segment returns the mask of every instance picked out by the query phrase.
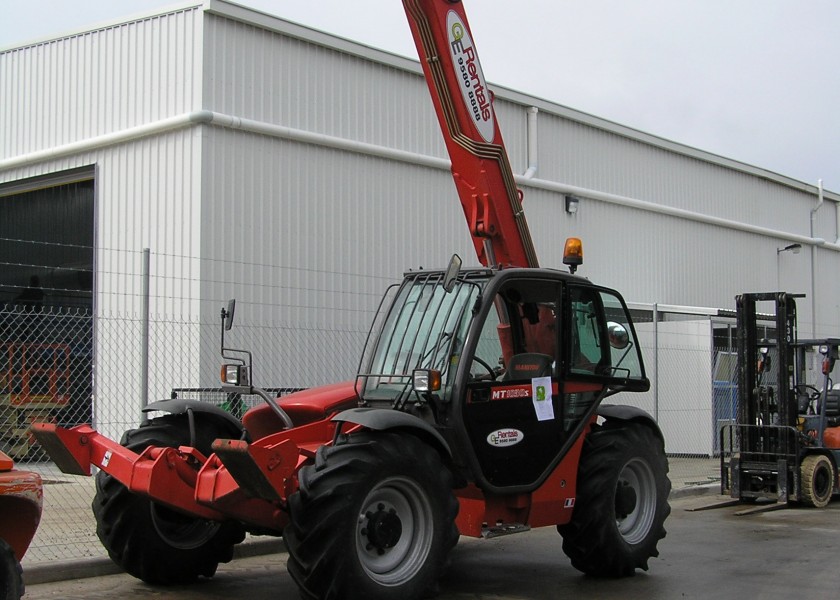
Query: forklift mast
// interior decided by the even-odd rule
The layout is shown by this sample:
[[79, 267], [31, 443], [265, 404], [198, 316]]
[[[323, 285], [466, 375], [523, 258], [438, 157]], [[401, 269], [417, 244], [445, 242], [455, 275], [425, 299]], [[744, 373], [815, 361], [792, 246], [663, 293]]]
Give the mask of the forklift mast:
[[[738, 423], [746, 425], [771, 425], [792, 426], [796, 425], [797, 407], [794, 386], [799, 377], [796, 353], [797, 331], [796, 298], [803, 296], [777, 292], [743, 294], [736, 297], [737, 317], [738, 385]], [[775, 336], [759, 335], [759, 314], [757, 306], [758, 302], [773, 302], [775, 306]]]

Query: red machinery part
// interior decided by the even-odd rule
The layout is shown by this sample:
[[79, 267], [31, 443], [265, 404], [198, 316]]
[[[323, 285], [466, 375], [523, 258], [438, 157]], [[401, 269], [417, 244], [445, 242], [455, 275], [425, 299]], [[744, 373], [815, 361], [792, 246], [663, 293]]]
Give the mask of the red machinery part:
[[825, 429], [823, 438], [825, 447], [835, 449], [840, 449], [840, 427], [830, 427]]
[[11, 546], [18, 561], [23, 558], [34, 536], [40, 521], [43, 504], [43, 489], [41, 477], [35, 473], [14, 469], [13, 460], [0, 451], [0, 537]]
[[528, 226], [522, 210], [521, 193], [517, 188], [492, 104], [492, 92], [487, 88], [464, 9], [463, 4], [433, 0], [403, 0], [405, 10], [451, 161], [454, 180], [479, 260], [484, 266], [538, 267], [538, 262]]

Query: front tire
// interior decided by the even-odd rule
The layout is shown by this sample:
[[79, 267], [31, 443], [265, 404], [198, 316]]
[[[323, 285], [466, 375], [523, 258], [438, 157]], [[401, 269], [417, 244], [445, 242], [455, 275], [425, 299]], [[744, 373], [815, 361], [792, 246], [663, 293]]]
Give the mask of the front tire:
[[557, 527], [563, 538], [563, 549], [576, 569], [590, 575], [608, 577], [632, 576], [637, 568], [648, 570], [648, 558], [658, 556], [657, 542], [665, 536], [664, 522], [670, 512], [668, 497], [671, 485], [667, 476], [668, 466], [663, 443], [649, 426], [630, 423], [608, 423], [595, 427], [585, 440], [579, 470], [576, 502], [571, 522]]
[[802, 500], [807, 505], [818, 508], [823, 508], [830, 502], [833, 491], [835, 475], [834, 468], [829, 458], [823, 455], [808, 455], [802, 461], [800, 469]]
[[25, 590], [22, 575], [22, 568], [11, 547], [6, 541], [0, 538], [0, 600], [19, 600], [23, 595]]
[[410, 434], [380, 433], [358, 433], [335, 446], [319, 448], [314, 464], [300, 469], [300, 490], [289, 499], [291, 520], [282, 535], [289, 551], [288, 569], [306, 597], [322, 599], [358, 599], [411, 600], [435, 590], [449, 552], [459, 537], [454, 521], [459, 506], [452, 492], [453, 479], [436, 450]]
[[[233, 555], [233, 546], [244, 539], [244, 529], [240, 523], [232, 521], [218, 522], [189, 516], [156, 503], [147, 497], [132, 493], [124, 485], [104, 471], [100, 471], [96, 478], [96, 492], [92, 505], [97, 524], [97, 534], [112, 560], [128, 573], [150, 584], [167, 585], [191, 583], [201, 576], [213, 577], [220, 562], [229, 562]], [[187, 418], [183, 415], [168, 415], [150, 421], [124, 434], [121, 444], [139, 454], [148, 446], [164, 447], [177, 447], [191, 443]], [[225, 437], [231, 433], [204, 422], [196, 428], [195, 447], [206, 456], [210, 456], [210, 445], [217, 437]]]

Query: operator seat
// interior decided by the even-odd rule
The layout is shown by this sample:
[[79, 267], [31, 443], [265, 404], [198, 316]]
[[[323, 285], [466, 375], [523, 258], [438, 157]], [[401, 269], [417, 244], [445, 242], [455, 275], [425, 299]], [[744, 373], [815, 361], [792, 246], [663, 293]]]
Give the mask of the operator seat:
[[827, 425], [830, 427], [835, 427], [840, 425], [840, 390], [828, 390], [826, 394], [826, 415]]
[[551, 376], [554, 359], [551, 355], [536, 353], [521, 353], [513, 356], [508, 363], [507, 369], [502, 379], [503, 381]]

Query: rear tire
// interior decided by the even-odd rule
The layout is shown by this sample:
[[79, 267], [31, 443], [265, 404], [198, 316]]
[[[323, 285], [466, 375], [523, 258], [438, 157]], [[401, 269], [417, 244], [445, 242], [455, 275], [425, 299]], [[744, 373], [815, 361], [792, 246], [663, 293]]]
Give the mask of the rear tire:
[[803, 460], [800, 467], [802, 501], [806, 504], [818, 508], [823, 508], [830, 502], [833, 491], [835, 475], [834, 468], [829, 458], [823, 455], [808, 455]]
[[338, 445], [319, 448], [314, 464], [301, 469], [299, 476], [300, 488], [289, 500], [291, 518], [283, 537], [289, 551], [288, 569], [304, 596], [309, 598], [360, 600], [364, 599], [411, 600], [435, 591], [449, 552], [459, 537], [454, 521], [459, 506], [452, 491], [453, 479], [436, 450], [410, 434], [366, 433], [354, 434]]
[[608, 421], [602, 426], [596, 426], [585, 440], [579, 470], [575, 507], [571, 522], [557, 527], [563, 538], [563, 549], [576, 569], [590, 575], [606, 577], [632, 576], [637, 568], [648, 570], [648, 558], [658, 556], [657, 542], [665, 536], [664, 521], [670, 513], [668, 498], [671, 485], [667, 476], [668, 468], [662, 441], [649, 426], [624, 422], [612, 423]]
[[[229, 562], [233, 555], [233, 546], [244, 539], [244, 528], [240, 523], [233, 521], [217, 522], [189, 516], [156, 503], [149, 498], [132, 493], [124, 485], [103, 471], [96, 476], [96, 492], [92, 505], [97, 524], [97, 534], [112, 560], [128, 573], [150, 584], [167, 585], [191, 583], [201, 576], [213, 577], [220, 562]], [[189, 426], [185, 415], [168, 415], [150, 421], [139, 428], [125, 432], [121, 444], [139, 454], [148, 446], [173, 447], [190, 444]], [[210, 455], [210, 445], [217, 437], [224, 437], [230, 433], [208, 423], [197, 426], [195, 447], [206, 456]]]
[[22, 568], [11, 547], [6, 541], [0, 538], [0, 600], [19, 600], [23, 595], [25, 590], [22, 575]]

